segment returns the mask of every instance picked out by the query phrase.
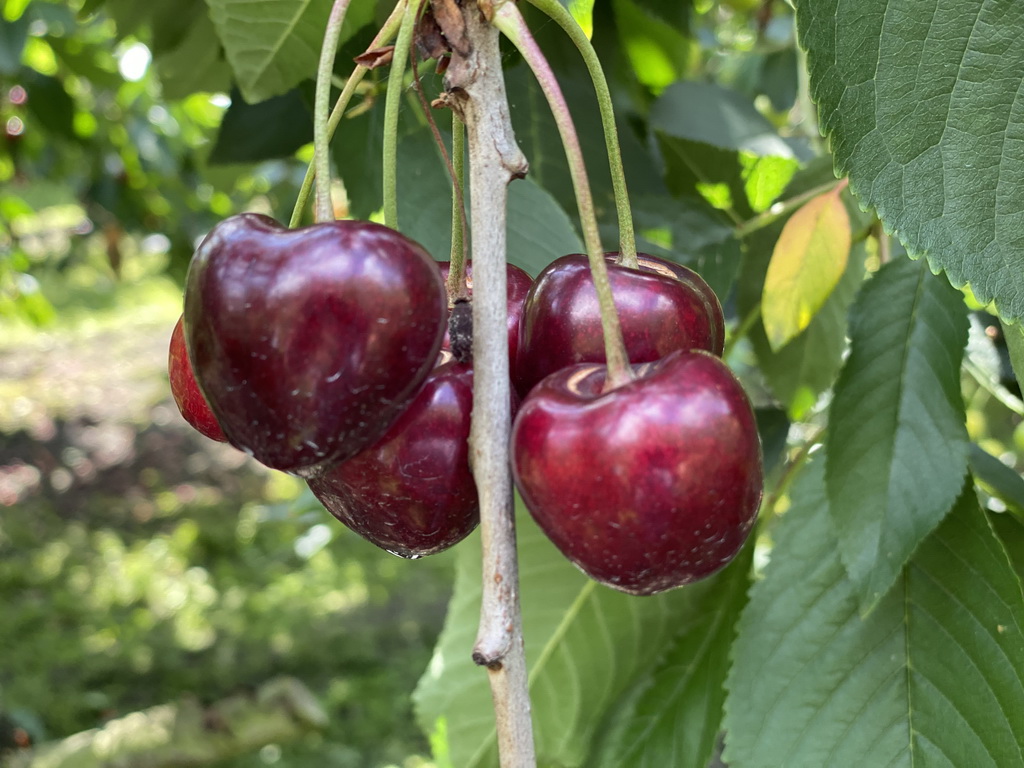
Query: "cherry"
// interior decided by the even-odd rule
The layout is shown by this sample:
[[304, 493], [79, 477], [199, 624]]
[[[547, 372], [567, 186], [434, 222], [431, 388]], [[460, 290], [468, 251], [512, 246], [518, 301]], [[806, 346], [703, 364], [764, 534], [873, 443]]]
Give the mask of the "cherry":
[[565, 556], [595, 580], [630, 594], [649, 595], [692, 582], [720, 570], [738, 553], [754, 522], [763, 490], [761, 451], [752, 408], [739, 382], [721, 360], [705, 351], [676, 352], [657, 362], [633, 366], [635, 380], [604, 393], [606, 367], [599, 364], [578, 365], [553, 374], [537, 385], [523, 402], [513, 426], [512, 453], [514, 480], [535, 520]]
[[441, 355], [447, 360], [433, 370], [417, 396], [379, 442], [318, 477], [307, 480], [309, 487], [329, 511], [351, 529], [378, 546], [402, 557], [417, 558], [444, 550], [466, 537], [479, 523], [478, 493], [469, 467], [468, 444], [472, 403], [472, 367]]
[[179, 318], [172, 332], [169, 348], [168, 369], [171, 392], [180, 413], [189, 424], [204, 436], [220, 442], [226, 442], [226, 438], [197, 384], [187, 353], [183, 327], [183, 318]]
[[[608, 263], [609, 277], [629, 359], [633, 363], [651, 362], [677, 350], [703, 349], [720, 356], [724, 346], [724, 320], [721, 307], [713, 291], [696, 273], [683, 266], [646, 254], [638, 254], [640, 269], [636, 270], [615, 264], [616, 253], [607, 253], [605, 258]], [[526, 300], [516, 367], [516, 387], [521, 397], [547, 375], [573, 364], [606, 361], [598, 301], [586, 256], [575, 254], [557, 259], [546, 267], [537, 278]]]
[[[507, 264], [507, 301], [509, 358], [513, 371], [517, 359], [521, 324], [527, 295], [534, 281], [528, 273], [512, 264]], [[472, 260], [466, 262], [466, 278], [469, 293], [472, 297], [473, 286], [472, 279]], [[439, 265], [443, 279], [447, 285], [450, 263], [440, 261]], [[451, 340], [447, 331], [441, 349], [451, 350]]]
[[199, 247], [190, 266], [185, 296], [185, 334], [197, 381], [228, 441], [270, 467], [310, 477], [351, 456], [379, 439], [414, 396], [434, 364], [442, 340], [447, 312], [444, 288], [435, 262], [420, 246], [392, 229], [364, 221], [335, 221], [290, 231], [259, 214], [240, 214], [218, 224]]

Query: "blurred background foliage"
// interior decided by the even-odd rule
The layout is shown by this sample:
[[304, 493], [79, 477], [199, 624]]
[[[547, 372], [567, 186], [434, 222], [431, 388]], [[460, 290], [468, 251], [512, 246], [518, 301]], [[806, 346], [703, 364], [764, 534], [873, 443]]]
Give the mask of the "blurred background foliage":
[[[408, 697], [431, 655], [451, 589], [452, 561], [446, 554], [411, 564], [381, 552], [336, 524], [291, 478], [264, 470], [235, 452], [190, 432], [169, 400], [165, 369], [167, 341], [180, 308], [181, 283], [196, 242], [219, 220], [241, 210], [262, 211], [287, 222], [310, 154], [312, 82], [249, 105], [237, 88], [202, 0], [70, 0], [2, 0], [0, 15], [0, 649], [0, 749], [67, 736], [129, 712], [190, 695], [209, 703], [286, 672], [301, 679], [319, 696], [331, 717], [328, 728], [298, 744], [267, 747], [258, 758], [280, 766], [423, 766], [430, 748], [414, 723]], [[803, 159], [822, 149], [802, 83], [791, 10], [783, 0], [613, 0], [596, 8], [594, 37], [611, 79], [640, 227], [649, 250], [671, 250], [687, 237], [702, 246], [697, 264], [722, 295], [734, 327], [739, 319], [732, 287], [740, 259], [722, 257], [721, 232], [734, 208], [745, 218], [758, 213], [737, 188], [735, 171], [712, 167], [680, 230], [673, 222], [680, 210], [663, 181], [685, 175], [686, 140], [663, 136], [652, 154], [651, 106], [679, 79], [728, 88], [749, 100]], [[970, 436], [995, 457], [1024, 450], [1020, 421], [992, 391], [1015, 386], [1000, 346], [991, 343], [999, 327], [977, 307], [972, 335], [976, 382], [967, 380]], [[380, 206], [379, 153], [384, 73], [369, 77], [334, 146], [348, 201], [339, 213], [373, 216]], [[533, 108], [537, 92], [508, 53], [510, 92], [534, 176], [572, 221], [576, 214], [561, 153], [544, 151], [555, 131]], [[575, 106], [592, 169], [606, 161], [582, 66], [551, 23], [529, 16]], [[403, 113], [405, 171], [445, 181], [438, 159], [416, 150], [427, 129], [417, 106]], [[336, 73], [340, 83], [386, 9], [381, 2], [375, 16], [348, 30]], [[615, 229], [610, 185], [594, 170], [597, 205], [606, 231]], [[784, 424], [814, 406], [813, 393], [774, 411]], [[427, 187], [410, 185], [400, 193], [414, 204]], [[441, 81], [424, 66], [428, 98]], [[796, 167], [776, 172], [777, 195]]]

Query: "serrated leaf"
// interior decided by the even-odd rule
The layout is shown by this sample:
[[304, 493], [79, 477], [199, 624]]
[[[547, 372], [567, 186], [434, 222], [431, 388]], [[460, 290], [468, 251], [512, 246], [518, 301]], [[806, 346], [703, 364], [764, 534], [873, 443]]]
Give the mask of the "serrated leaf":
[[[597, 585], [569, 564], [540, 531], [520, 504], [517, 516], [521, 598], [538, 762], [543, 765], [581, 766], [604, 711], [632, 681], [658, 659], [678, 629], [678, 614], [689, 603], [686, 588], [640, 599]], [[475, 666], [470, 658], [479, 620], [481, 566], [478, 542], [471, 540], [460, 545], [454, 593], [445, 625], [431, 662], [413, 697], [418, 721], [429, 735], [441, 721], [446, 728], [452, 764], [464, 768], [497, 765], [492, 704], [486, 672]]]
[[749, 587], [752, 546], [748, 545], [740, 556], [725, 570], [711, 579], [686, 588], [691, 602], [678, 616], [680, 633], [652, 674], [641, 694], [630, 699], [628, 706], [613, 711], [607, 719], [612, 735], [604, 740], [601, 751], [589, 759], [587, 763], [605, 768], [663, 768], [667, 766], [703, 766], [708, 764], [718, 738], [725, 695], [723, 684], [728, 671], [729, 651], [735, 635], [735, 627]]
[[833, 291], [846, 270], [851, 246], [850, 220], [837, 190], [813, 198], [797, 210], [787, 221], [776, 243], [765, 279], [762, 302], [762, 319], [769, 343], [776, 352], [809, 326], [812, 320]]
[[733, 151], [744, 150], [758, 156], [769, 155], [787, 158], [794, 157], [793, 151], [779, 135], [772, 124], [758, 112], [749, 100], [735, 92], [716, 85], [681, 80], [666, 89], [652, 107], [650, 121], [654, 129], [668, 136], [698, 142], [722, 149]]
[[851, 188], [863, 203], [876, 209], [889, 231], [896, 232], [912, 256], [926, 255], [935, 269], [942, 268], [956, 286], [968, 283], [980, 301], [994, 300], [1003, 318], [1024, 318], [1024, 227], [1019, 190], [1024, 189], [1024, 153], [1020, 152], [1024, 71], [1024, 3], [1007, 0], [921, 1], [898, 5], [888, 0], [796, 0], [800, 43], [806, 48], [812, 98], [818, 103], [822, 130], [829, 136], [837, 170], [850, 178]]
[[967, 333], [967, 312], [962, 296], [940, 277], [932, 274], [925, 263], [900, 259], [886, 265], [863, 287], [851, 313], [851, 351], [837, 382], [829, 418], [827, 476], [830, 512], [837, 532], [840, 556], [860, 596], [862, 609], [867, 610], [888, 590], [911, 553], [945, 516], [958, 495], [967, 466], [968, 443], [959, 375]]
[[859, 589], [849, 581], [837, 553], [820, 459], [809, 464], [793, 490], [793, 507], [781, 518], [765, 577], [755, 585], [741, 619], [727, 686], [725, 762], [732, 768], [761, 768], [765, 766], [991, 766], [1024, 766], [1024, 598], [1005, 553], [986, 522], [969, 485], [946, 520], [922, 543], [902, 572], [896, 586], [867, 618], [861, 618]]
[[[326, 24], [332, 4], [331, 0], [262, 0], [256, 3], [249, 0], [207, 0], [213, 22], [235, 76], [236, 81], [246, 101], [253, 104], [289, 91], [301, 81], [315, 76]], [[373, 0], [354, 0], [349, 7], [339, 41], [343, 43], [362, 26], [372, 21], [374, 10]]]

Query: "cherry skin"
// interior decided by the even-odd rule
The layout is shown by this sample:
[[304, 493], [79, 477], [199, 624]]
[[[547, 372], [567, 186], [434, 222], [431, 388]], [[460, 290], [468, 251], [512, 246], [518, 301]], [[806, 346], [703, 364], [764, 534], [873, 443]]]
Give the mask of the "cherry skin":
[[183, 327], [183, 317], [180, 317], [173, 329], [169, 345], [168, 368], [171, 392], [178, 409], [182, 416], [192, 427], [205, 436], [218, 442], [226, 442], [226, 438], [197, 384], [187, 352]]
[[720, 359], [704, 351], [674, 353], [657, 362], [633, 366], [635, 380], [604, 393], [606, 366], [595, 364], [576, 365], [545, 378], [523, 402], [512, 428], [513, 476], [528, 509], [544, 532], [568, 559], [597, 581], [629, 594], [650, 595], [704, 578], [724, 567], [739, 552], [755, 520], [763, 489], [761, 451], [752, 408], [738, 380]]
[[[526, 298], [533, 283], [532, 277], [522, 269], [511, 264], [507, 264], [507, 294], [508, 340], [510, 365], [514, 368], [518, 353], [520, 330]], [[472, 260], [467, 260], [466, 265], [466, 277], [468, 290], [471, 298], [473, 292], [472, 271]], [[450, 262], [439, 262], [441, 274], [446, 286], [449, 274]], [[451, 341], [447, 331], [441, 349], [451, 350]]]
[[315, 495], [330, 512], [352, 530], [382, 548], [405, 558], [416, 558], [439, 552], [464, 539], [480, 522], [477, 490], [469, 465], [469, 437], [472, 406], [472, 366], [450, 360], [450, 355], [441, 353], [446, 360], [432, 371], [418, 395], [379, 442], [320, 476], [306, 481]]
[[413, 397], [435, 363], [443, 336], [447, 311], [444, 288], [435, 262], [421, 247], [394, 230], [364, 221], [333, 221], [291, 231], [258, 214], [240, 214], [218, 224], [199, 247], [190, 265], [185, 294], [185, 336], [196, 379], [228, 441], [270, 467], [310, 477], [352, 456], [379, 439]]
[[[683, 266], [645, 254], [638, 254], [640, 269], [636, 270], [615, 264], [617, 253], [607, 253], [605, 257], [628, 357], [632, 363], [652, 362], [678, 350], [702, 349], [721, 356], [724, 345], [724, 320], [721, 307], [713, 291], [696, 273]], [[574, 364], [606, 361], [598, 300], [586, 256], [574, 254], [557, 259], [546, 267], [537, 278], [526, 300], [516, 367], [516, 389], [522, 397], [546, 375]]]

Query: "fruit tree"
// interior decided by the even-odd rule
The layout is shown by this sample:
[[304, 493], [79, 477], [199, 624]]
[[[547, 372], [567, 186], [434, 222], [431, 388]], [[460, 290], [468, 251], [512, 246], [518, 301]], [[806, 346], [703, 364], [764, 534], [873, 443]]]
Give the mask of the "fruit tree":
[[304, 481], [310, 497], [354, 533], [410, 561], [453, 548], [458, 566], [445, 628], [412, 699], [439, 766], [608, 766], [1024, 765], [1024, 462], [995, 435], [968, 428], [967, 405], [981, 398], [1008, 434], [1024, 414], [1024, 97], [1024, 5], [1014, 0], [767, 0], [731, 3], [702, 0], [329, 0], [136, 4], [95, 0], [80, 13], [107, 13], [124, 36], [149, 34], [167, 99], [231, 90], [209, 164], [303, 158], [269, 195], [224, 209], [175, 265], [183, 276], [183, 315], [169, 349], [171, 384], [182, 415], [202, 433]]

